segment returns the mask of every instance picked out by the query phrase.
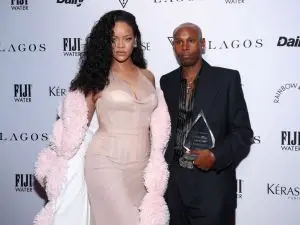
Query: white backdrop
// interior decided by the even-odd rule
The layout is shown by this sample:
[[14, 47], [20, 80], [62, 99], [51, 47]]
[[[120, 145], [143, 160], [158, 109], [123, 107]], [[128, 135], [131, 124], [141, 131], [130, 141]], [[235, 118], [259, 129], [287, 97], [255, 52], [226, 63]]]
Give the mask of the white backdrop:
[[300, 43], [299, 14], [300, 4], [298, 0], [275, 1], [270, 0], [113, 0], [0, 0], [0, 72], [1, 76], [0, 93], [1, 114], [0, 121], [0, 144], [1, 148], [0, 167], [1, 184], [0, 188], [0, 225], [32, 225], [33, 216], [42, 208], [43, 200], [37, 193], [32, 177], [34, 162], [38, 153], [47, 143], [55, 117], [57, 105], [78, 68], [78, 54], [79, 48], [69, 51], [69, 44], [79, 40], [84, 45], [84, 40], [94, 23], [106, 12], [113, 9], [124, 9], [134, 14], [141, 30], [149, 68], [156, 76], [158, 85], [160, 76], [176, 68], [177, 64], [168, 38], [176, 26], [184, 22], [194, 22], [200, 26], [207, 41], [207, 49], [204, 57], [210, 64], [232, 68], [240, 71], [245, 95], [255, 136], [251, 152], [238, 168], [238, 198], [237, 225], [300, 225], [300, 182], [298, 172], [300, 168], [300, 102], [299, 57]]

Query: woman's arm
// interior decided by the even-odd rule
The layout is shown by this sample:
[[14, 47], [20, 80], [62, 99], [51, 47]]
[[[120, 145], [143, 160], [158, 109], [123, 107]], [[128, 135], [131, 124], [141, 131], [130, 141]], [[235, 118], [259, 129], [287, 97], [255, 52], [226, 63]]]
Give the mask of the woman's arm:
[[86, 100], [88, 109], [88, 116], [87, 114], [88, 120], [88, 127], [93, 117], [95, 110], [96, 106], [96, 102], [100, 96], [100, 93], [96, 94], [95, 94], [91, 92], [91, 93], [86, 96]]

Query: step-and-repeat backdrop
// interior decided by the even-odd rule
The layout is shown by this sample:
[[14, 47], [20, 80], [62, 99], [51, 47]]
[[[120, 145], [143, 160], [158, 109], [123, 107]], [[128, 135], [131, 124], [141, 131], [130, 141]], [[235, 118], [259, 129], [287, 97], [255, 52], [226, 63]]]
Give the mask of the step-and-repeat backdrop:
[[182, 22], [191, 22], [198, 24], [202, 29], [207, 42], [207, 48], [204, 57], [210, 64], [236, 69], [240, 71], [244, 91], [255, 135], [250, 155], [242, 162], [238, 169], [238, 198], [237, 225], [300, 225], [300, 180], [298, 172], [300, 168], [300, 82], [299, 77], [300, 37], [300, 2], [296, 0], [279, 1], [267, 0], [82, 0], [1, 0], [0, 5], [0, 104], [1, 108], [0, 127], [0, 145], [1, 149], [0, 166], [0, 225], [30, 225], [35, 215], [44, 203], [43, 194], [33, 180], [33, 167], [37, 154], [48, 142], [58, 103], [68, 88], [70, 81], [78, 69], [78, 60], [85, 38], [93, 25], [105, 12], [115, 9], [124, 9], [134, 14], [142, 33], [143, 45], [149, 68], [155, 74], [158, 85], [160, 76], [176, 68], [177, 64], [172, 51], [171, 40], [172, 30]]

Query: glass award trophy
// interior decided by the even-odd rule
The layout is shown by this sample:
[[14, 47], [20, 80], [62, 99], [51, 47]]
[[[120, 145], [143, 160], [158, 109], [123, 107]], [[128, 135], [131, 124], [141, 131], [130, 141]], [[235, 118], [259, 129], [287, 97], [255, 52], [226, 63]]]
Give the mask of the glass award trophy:
[[206, 120], [203, 110], [200, 111], [200, 112], [192, 123], [191, 127], [187, 132], [186, 134], [183, 142], [183, 146], [186, 151], [183, 156], [179, 157], [179, 162], [180, 166], [185, 168], [192, 169], [194, 168], [193, 162], [197, 156], [197, 154], [193, 154], [189, 151], [193, 150], [197, 150], [210, 149], [214, 148], [215, 144], [215, 139], [213, 134]]

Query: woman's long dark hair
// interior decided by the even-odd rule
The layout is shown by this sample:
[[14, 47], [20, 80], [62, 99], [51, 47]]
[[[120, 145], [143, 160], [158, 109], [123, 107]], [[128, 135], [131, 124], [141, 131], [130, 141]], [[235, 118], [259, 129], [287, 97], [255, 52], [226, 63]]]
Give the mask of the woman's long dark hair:
[[136, 39], [137, 44], [132, 53], [131, 57], [133, 62], [137, 67], [146, 68], [146, 62], [144, 58], [142, 47], [141, 34], [140, 32], [134, 16], [130, 13], [122, 10], [115, 10], [104, 14], [94, 26], [90, 34], [86, 39], [86, 43], [79, 62], [80, 66], [78, 73], [71, 82], [70, 91], [79, 90], [83, 92], [85, 96], [92, 92], [94, 94], [102, 91], [109, 82], [108, 78], [110, 69], [112, 62], [112, 43], [113, 29], [117, 21], [126, 22], [133, 29], [133, 33]]

